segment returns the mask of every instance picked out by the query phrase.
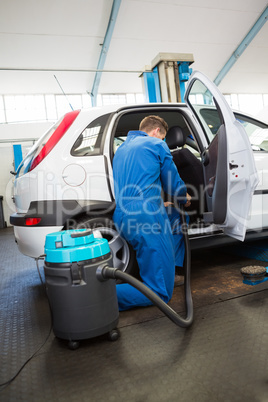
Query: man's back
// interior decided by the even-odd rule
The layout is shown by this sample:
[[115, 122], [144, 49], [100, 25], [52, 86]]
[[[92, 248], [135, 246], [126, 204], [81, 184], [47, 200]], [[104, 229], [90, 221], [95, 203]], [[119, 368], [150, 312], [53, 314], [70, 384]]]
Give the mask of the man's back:
[[163, 159], [167, 153], [167, 149], [165, 149], [163, 141], [149, 136], [145, 133], [140, 131], [130, 131], [124, 144], [122, 144], [116, 152], [113, 162], [115, 193], [116, 203], [119, 198], [130, 197], [147, 198], [160, 196], [161, 192], [161, 183], [160, 178]]

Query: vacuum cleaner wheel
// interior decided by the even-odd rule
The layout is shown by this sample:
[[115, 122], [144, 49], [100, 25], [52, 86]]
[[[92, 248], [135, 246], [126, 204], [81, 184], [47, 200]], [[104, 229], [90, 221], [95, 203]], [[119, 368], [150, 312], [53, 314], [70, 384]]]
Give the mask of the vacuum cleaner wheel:
[[72, 350], [75, 350], [79, 348], [80, 344], [80, 342], [78, 341], [69, 341], [68, 344], [68, 348]]
[[[108, 339], [109, 340], [113, 342], [118, 340], [120, 337], [120, 333], [119, 329], [115, 328], [107, 333]], [[68, 348], [71, 350], [75, 350], [79, 348], [80, 344], [80, 342], [76, 340], [69, 340], [68, 343]]]
[[120, 331], [116, 328], [112, 330], [108, 333], [108, 339], [113, 342], [114, 341], [118, 340], [120, 336]]

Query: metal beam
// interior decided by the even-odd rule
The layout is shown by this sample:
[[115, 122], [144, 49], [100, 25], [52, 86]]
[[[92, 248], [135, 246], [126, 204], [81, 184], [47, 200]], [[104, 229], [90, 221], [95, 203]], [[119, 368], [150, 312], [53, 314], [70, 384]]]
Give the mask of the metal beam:
[[218, 86], [229, 71], [241, 55], [246, 49], [256, 35], [260, 30], [267, 20], [268, 16], [268, 6], [267, 6], [259, 18], [239, 45], [233, 53], [229, 59], [215, 79], [214, 83]]
[[[97, 70], [103, 70], [106, 58], [109, 48], [113, 32], [117, 17], [121, 2], [121, 0], [113, 0], [113, 4], [112, 7], [109, 21], [108, 25], [102, 46], [102, 48], [100, 56], [98, 63]], [[98, 89], [102, 73], [101, 71], [97, 71], [95, 75], [91, 93], [90, 93], [92, 101], [92, 106], [96, 106], [96, 104]]]
[[99, 72], [110, 73], [130, 73], [141, 74], [143, 70], [108, 70], [88, 69], [73, 69], [45, 68], [26, 68], [6, 67], [0, 67], [0, 71], [22, 71], [22, 72], [26, 71], [43, 72], [65, 72], [70, 73], [68, 72], [89, 73]]

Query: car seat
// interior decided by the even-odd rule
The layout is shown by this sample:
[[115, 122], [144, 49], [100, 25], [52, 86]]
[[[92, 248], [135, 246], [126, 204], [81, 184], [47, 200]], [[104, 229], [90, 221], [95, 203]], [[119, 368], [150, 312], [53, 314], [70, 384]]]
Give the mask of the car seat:
[[204, 186], [203, 170], [201, 161], [187, 148], [178, 149], [178, 147], [183, 147], [186, 143], [187, 137], [188, 135], [178, 126], [173, 126], [168, 131], [166, 137], [166, 142], [171, 151], [173, 158], [173, 160], [182, 179], [186, 185], [188, 194], [192, 196], [191, 205], [186, 211], [189, 212], [190, 220], [195, 221], [197, 217], [201, 217], [205, 207]]

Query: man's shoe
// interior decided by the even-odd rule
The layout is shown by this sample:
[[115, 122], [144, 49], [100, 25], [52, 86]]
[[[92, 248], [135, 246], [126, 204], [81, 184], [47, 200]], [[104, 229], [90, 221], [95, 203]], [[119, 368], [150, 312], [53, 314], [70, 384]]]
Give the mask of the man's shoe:
[[184, 276], [175, 274], [174, 288], [175, 287], [180, 286], [184, 284]]

